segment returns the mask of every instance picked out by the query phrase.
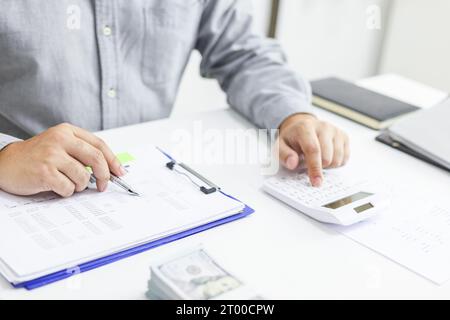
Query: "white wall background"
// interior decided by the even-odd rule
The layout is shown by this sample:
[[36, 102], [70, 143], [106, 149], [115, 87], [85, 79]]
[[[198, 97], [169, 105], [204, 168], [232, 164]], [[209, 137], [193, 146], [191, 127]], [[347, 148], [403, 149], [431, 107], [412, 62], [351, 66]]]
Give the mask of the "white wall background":
[[[332, 75], [336, 75], [347, 79], [354, 80], [374, 74], [376, 70], [386, 20], [385, 15], [387, 4], [387, 0], [282, 0], [281, 12], [277, 35], [288, 54], [291, 65], [300, 73], [311, 79]], [[367, 21], [373, 15], [366, 11], [375, 5], [380, 9], [380, 29], [367, 28]]]
[[384, 73], [389, 72], [394, 72], [435, 87], [450, 93], [450, 0], [395, 0], [392, 7], [379, 71]]

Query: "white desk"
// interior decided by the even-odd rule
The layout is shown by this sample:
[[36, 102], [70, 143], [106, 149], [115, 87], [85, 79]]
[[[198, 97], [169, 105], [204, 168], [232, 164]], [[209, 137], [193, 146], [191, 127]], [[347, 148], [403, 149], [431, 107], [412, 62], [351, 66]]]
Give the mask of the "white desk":
[[[149, 265], [162, 253], [201, 243], [206, 244], [208, 249], [226, 260], [229, 269], [258, 288], [261, 293], [271, 298], [301, 299], [308, 298], [450, 298], [450, 283], [438, 286], [389, 260], [312, 220], [268, 196], [259, 189], [262, 180], [258, 166], [244, 165], [226, 165], [221, 167], [206, 165], [197, 165], [201, 172], [228, 191], [256, 209], [256, 213], [249, 217], [85, 273], [69, 279], [32, 291], [12, 289], [4, 279], [0, 278], [0, 299], [104, 299], [143, 299], [149, 275]], [[382, 176], [396, 184], [414, 185], [427, 196], [444, 199], [450, 189], [450, 174], [401, 153], [374, 141], [377, 132], [373, 131], [321, 110], [316, 110], [319, 116], [335, 123], [346, 130], [352, 138], [352, 159], [350, 165], [362, 167], [375, 176]], [[192, 129], [193, 120], [202, 120], [204, 128], [215, 128], [222, 130], [232, 128], [248, 128], [252, 126], [231, 110], [225, 110], [192, 115], [188, 117], [158, 121], [104, 132], [100, 134], [117, 152], [129, 150], [130, 145], [156, 144], [170, 149], [171, 133], [178, 128]]]

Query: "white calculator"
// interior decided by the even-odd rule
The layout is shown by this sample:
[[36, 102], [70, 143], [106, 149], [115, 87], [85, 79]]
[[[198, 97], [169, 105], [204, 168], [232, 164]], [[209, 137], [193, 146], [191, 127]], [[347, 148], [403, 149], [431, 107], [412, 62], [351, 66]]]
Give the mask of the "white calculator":
[[276, 198], [295, 208], [301, 212], [317, 220], [322, 222], [347, 226], [369, 218], [388, 207], [389, 201], [375, 190], [368, 182], [345, 179], [336, 173], [328, 171], [324, 171], [324, 180], [321, 187], [317, 188], [311, 186], [309, 179], [306, 173], [294, 173], [282, 172], [265, 180], [263, 187], [264, 190]]

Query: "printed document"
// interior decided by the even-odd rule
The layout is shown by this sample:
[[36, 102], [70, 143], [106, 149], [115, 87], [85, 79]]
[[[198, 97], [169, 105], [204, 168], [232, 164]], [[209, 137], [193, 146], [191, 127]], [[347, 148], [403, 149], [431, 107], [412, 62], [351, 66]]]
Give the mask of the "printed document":
[[406, 196], [397, 195], [391, 199], [391, 207], [380, 215], [368, 220], [349, 227], [332, 227], [348, 237], [404, 266], [437, 284], [441, 284], [450, 279], [450, 211], [440, 206], [410, 195]]

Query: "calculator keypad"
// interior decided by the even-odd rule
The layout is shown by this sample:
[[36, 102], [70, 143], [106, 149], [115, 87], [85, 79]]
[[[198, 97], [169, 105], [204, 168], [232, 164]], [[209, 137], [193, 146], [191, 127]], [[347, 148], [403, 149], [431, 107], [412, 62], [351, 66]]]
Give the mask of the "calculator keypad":
[[343, 182], [339, 177], [334, 174], [328, 172], [324, 172], [324, 180], [321, 187], [317, 188], [312, 187], [308, 176], [304, 173], [300, 173], [287, 176], [276, 176], [268, 179], [266, 183], [277, 189], [277, 190], [290, 198], [307, 206], [320, 205], [326, 204], [330, 200], [349, 191], [351, 187]]

